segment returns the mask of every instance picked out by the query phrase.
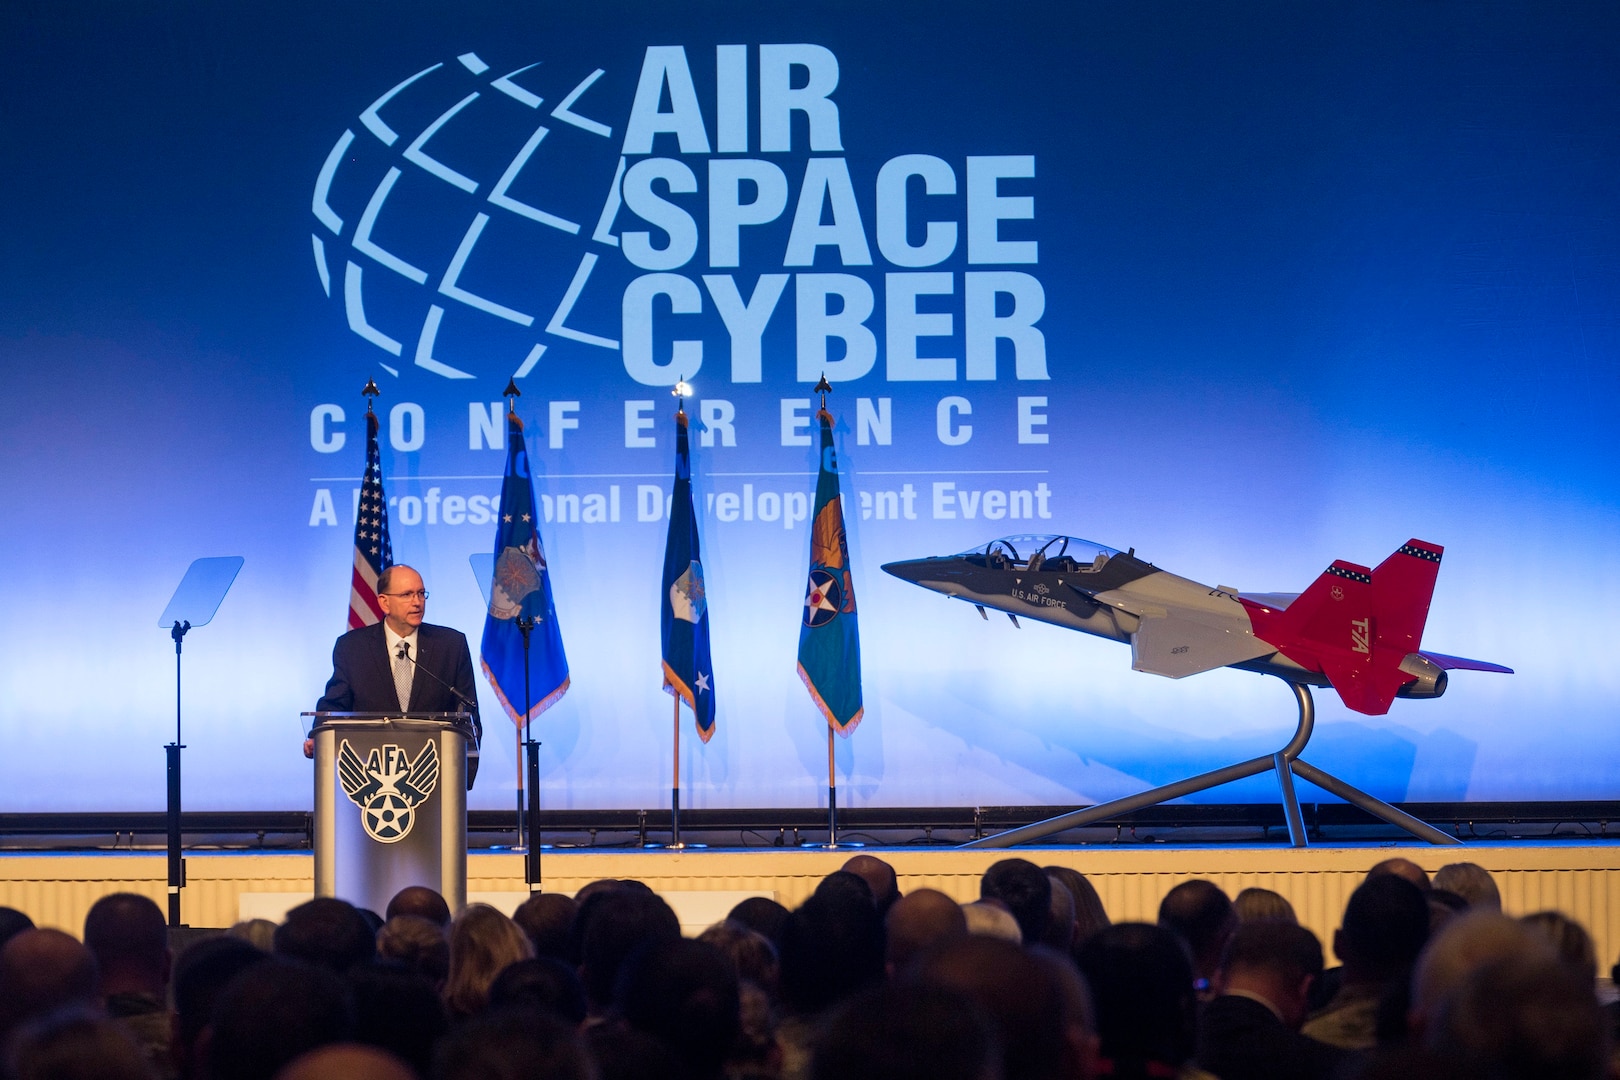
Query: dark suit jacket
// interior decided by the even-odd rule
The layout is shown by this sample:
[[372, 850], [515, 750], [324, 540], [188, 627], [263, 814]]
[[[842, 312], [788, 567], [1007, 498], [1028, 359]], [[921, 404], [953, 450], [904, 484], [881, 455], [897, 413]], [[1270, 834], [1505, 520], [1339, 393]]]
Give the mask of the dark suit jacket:
[[1315, 1041], [1288, 1028], [1268, 1007], [1248, 997], [1223, 995], [1206, 1004], [1199, 1019], [1196, 1064], [1225, 1080], [1331, 1080], [1352, 1057], [1346, 1051]]
[[[392, 672], [392, 657], [388, 654], [384, 623], [378, 623], [348, 632], [338, 638], [333, 650], [333, 673], [316, 707], [316, 711], [361, 712], [397, 712], [399, 703]], [[417, 661], [409, 700], [411, 713], [471, 711], [473, 729], [480, 740], [482, 732], [478, 713], [473, 664], [465, 635], [455, 629], [424, 623], [419, 627], [417, 645], [413, 653]], [[471, 706], [459, 702], [445, 684], [456, 688]], [[469, 765], [469, 787], [477, 759], [475, 755]]]

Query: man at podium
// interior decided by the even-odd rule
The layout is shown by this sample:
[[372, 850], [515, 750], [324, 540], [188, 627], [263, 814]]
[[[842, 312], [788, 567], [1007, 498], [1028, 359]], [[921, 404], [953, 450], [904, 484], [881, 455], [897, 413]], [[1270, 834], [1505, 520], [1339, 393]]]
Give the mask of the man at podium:
[[[384, 621], [347, 632], [336, 641], [333, 654], [333, 673], [315, 709], [321, 712], [469, 712], [474, 733], [468, 760], [468, 788], [476, 775], [482, 730], [477, 704], [473, 665], [467, 640], [460, 631], [423, 622], [428, 594], [419, 573], [407, 565], [395, 564], [378, 575], [377, 594]], [[306, 754], [312, 753], [312, 745], [306, 742]]]

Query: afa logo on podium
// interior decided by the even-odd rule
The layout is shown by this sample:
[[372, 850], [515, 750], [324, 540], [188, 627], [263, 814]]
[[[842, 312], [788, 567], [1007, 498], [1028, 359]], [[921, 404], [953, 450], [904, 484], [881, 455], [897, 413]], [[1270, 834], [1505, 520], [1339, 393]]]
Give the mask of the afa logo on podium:
[[413, 761], [399, 745], [389, 744], [372, 750], [364, 762], [346, 738], [341, 745], [338, 761], [339, 779], [346, 794], [360, 809], [363, 827], [371, 838], [381, 843], [395, 843], [408, 835], [415, 822], [415, 811], [435, 790], [440, 769], [435, 743], [428, 740]]

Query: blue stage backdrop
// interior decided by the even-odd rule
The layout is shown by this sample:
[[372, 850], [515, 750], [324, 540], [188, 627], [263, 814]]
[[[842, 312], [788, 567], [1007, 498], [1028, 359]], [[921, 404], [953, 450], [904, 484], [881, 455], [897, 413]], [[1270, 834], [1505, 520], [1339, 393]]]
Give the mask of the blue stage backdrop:
[[[1130, 670], [1129, 648], [1042, 625], [1013, 625], [881, 574], [883, 561], [959, 551], [1014, 532], [1078, 534], [1215, 586], [1298, 592], [1338, 556], [1372, 566], [1411, 536], [1446, 546], [1425, 646], [1515, 666], [1516, 676], [1457, 673], [1446, 696], [1364, 718], [1324, 691], [1311, 760], [1388, 800], [1613, 798], [1620, 789], [1616, 436], [1620, 319], [1620, 92], [1613, 55], [1620, 10], [1607, 4], [1479, 3], [745, 2], [76, 4], [23, 0], [0, 9], [0, 236], [0, 809], [159, 809], [174, 706], [173, 646], [155, 620], [193, 557], [241, 554], [247, 563], [216, 619], [185, 643], [186, 807], [267, 810], [311, 805], [298, 716], [317, 699], [345, 616], [368, 379], [376, 379], [395, 557], [422, 569], [430, 618], [479, 637], [484, 607], [468, 556], [490, 551], [505, 452], [501, 389], [516, 379], [573, 687], [538, 723], [547, 807], [656, 807], [668, 802], [671, 709], [659, 668], [660, 577], [674, 450], [672, 382], [691, 380], [694, 468], [718, 701], [713, 741], [681, 740], [690, 807], [814, 806], [825, 801], [825, 724], [795, 672], [817, 458], [812, 384], [829, 378], [863, 651], [865, 720], [836, 754], [851, 805], [1079, 804], [1276, 749], [1293, 728], [1293, 699], [1277, 680], [1226, 670], [1174, 682]], [[513, 728], [481, 682], [487, 741], [474, 807], [512, 806]], [[1264, 777], [1204, 796], [1246, 802], [1275, 796]]]

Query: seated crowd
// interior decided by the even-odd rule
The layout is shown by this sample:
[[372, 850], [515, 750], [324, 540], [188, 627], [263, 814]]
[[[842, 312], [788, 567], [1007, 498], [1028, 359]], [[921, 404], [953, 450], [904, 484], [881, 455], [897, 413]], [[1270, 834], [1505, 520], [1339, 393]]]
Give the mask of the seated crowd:
[[1445, 868], [1434, 878], [1403, 858], [1377, 864], [1350, 896], [1330, 946], [1340, 965], [1326, 970], [1323, 946], [1279, 894], [1247, 888], [1234, 899], [1209, 880], [1185, 880], [1165, 894], [1155, 923], [1111, 923], [1093, 886], [1075, 870], [1004, 858], [982, 875], [979, 900], [964, 905], [929, 887], [902, 891], [890, 865], [859, 854], [792, 911], [764, 897], [749, 899], [695, 939], [685, 939], [672, 908], [640, 881], [597, 880], [574, 896], [535, 894], [510, 917], [479, 903], [454, 916], [431, 889], [404, 889], [381, 916], [329, 898], [295, 907], [281, 924], [249, 923], [195, 942], [172, 959], [163, 913], [149, 898], [127, 893], [104, 897], [89, 910], [81, 940], [0, 908], [0, 1026], [5, 1076], [14, 1080], [529, 1080], [1060, 1080], [1098, 1078], [1345, 1080], [1583, 1080], [1617, 1076], [1611, 1057], [1613, 1015], [1599, 1002], [1593, 941], [1579, 924], [1553, 911], [1509, 919], [1488, 873], [1469, 863]]

